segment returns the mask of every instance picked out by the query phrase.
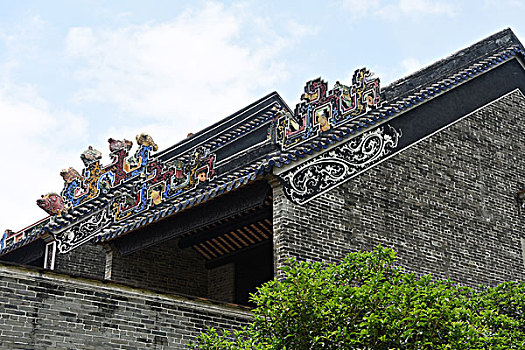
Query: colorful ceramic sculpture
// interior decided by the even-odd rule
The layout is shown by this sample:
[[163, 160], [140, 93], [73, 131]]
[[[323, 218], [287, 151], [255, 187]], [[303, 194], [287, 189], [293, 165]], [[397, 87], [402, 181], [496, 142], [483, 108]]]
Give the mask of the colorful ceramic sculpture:
[[158, 147], [156, 143], [155, 143], [150, 135], [145, 133], [141, 133], [141, 134], [136, 136], [136, 140], [139, 145], [148, 146], [152, 147], [153, 151], [157, 151], [158, 149]]
[[64, 202], [61, 196], [56, 193], [50, 193], [41, 196], [43, 197], [37, 200], [37, 205], [45, 211], [50, 215], [54, 216], [55, 215], [60, 215], [63, 210], [65, 209]]
[[67, 169], [63, 169], [60, 173], [60, 174], [66, 183], [69, 183], [76, 179], [81, 180], [82, 178], [80, 174], [73, 168], [71, 167], [66, 170]]
[[133, 142], [125, 139], [123, 140], [116, 140], [112, 138], [108, 139], [110, 151], [113, 152], [118, 151], [122, 149], [126, 149], [128, 151], [132, 148]]
[[86, 167], [87, 166], [93, 162], [101, 159], [102, 157], [102, 153], [91, 146], [89, 146], [88, 149], [83, 152], [80, 157]]

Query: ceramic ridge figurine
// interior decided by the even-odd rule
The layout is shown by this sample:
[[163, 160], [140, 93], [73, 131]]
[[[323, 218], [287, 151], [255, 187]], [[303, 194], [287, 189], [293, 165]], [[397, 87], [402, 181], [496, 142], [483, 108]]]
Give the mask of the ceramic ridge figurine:
[[154, 152], [158, 150], [158, 147], [156, 143], [155, 143], [150, 135], [146, 133], [140, 133], [142, 134], [136, 136], [136, 140], [139, 145], [147, 146], [151, 146]]
[[91, 146], [89, 146], [88, 149], [83, 152], [80, 157], [86, 167], [92, 162], [100, 160], [102, 157], [102, 153]]
[[299, 123], [296, 119], [290, 112], [283, 110], [281, 110], [277, 112], [277, 114], [276, 118], [278, 118], [285, 117], [289, 122], [289, 127], [291, 132], [299, 131], [300, 127]]
[[109, 144], [109, 148], [111, 152], [113, 152], [118, 151], [122, 149], [126, 149], [128, 151], [132, 148], [133, 142], [125, 139], [123, 140], [116, 140], [112, 138], [108, 139]]
[[64, 202], [61, 196], [56, 193], [50, 193], [41, 196], [41, 199], [37, 199], [36, 204], [45, 211], [52, 216], [56, 215], [60, 216], [61, 213], [65, 208]]
[[80, 174], [74, 168], [70, 167], [66, 170], [67, 169], [63, 169], [60, 173], [65, 182], [69, 183], [76, 179], [77, 179], [81, 180], [82, 178]]

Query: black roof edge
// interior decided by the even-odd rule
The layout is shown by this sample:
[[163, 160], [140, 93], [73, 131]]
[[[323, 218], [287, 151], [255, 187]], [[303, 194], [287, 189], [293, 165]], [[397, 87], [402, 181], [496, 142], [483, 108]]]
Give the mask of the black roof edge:
[[462, 69], [476, 61], [481, 60], [505, 48], [512, 46], [524, 47], [510, 28], [506, 28], [483, 39], [470, 46], [460, 50], [453, 54], [413, 73], [391, 83], [382, 89], [382, 93], [384, 100], [389, 101], [405, 97], [424, 86], [430, 85], [434, 82]]
[[266, 101], [276, 101], [289, 110], [290, 108], [278, 93], [277, 91], [273, 91], [243, 108], [220, 120], [213, 124], [208, 126], [203, 129], [165, 149], [155, 154], [155, 156], [160, 158], [169, 157], [184, 151], [203, 141], [209, 137], [208, 133], [213, 130], [217, 129], [215, 133], [225, 130], [245, 117], [246, 114]]

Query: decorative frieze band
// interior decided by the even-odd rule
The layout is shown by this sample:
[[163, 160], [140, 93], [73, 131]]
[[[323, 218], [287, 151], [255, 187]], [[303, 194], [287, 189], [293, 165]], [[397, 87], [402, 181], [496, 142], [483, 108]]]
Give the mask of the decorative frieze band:
[[297, 204], [303, 204], [341, 184], [385, 158], [397, 147], [399, 139], [402, 135], [401, 130], [397, 130], [389, 125], [385, 125], [369, 131], [349, 140], [349, 141], [295, 167], [278, 175], [282, 181], [285, 195], [293, 202]]

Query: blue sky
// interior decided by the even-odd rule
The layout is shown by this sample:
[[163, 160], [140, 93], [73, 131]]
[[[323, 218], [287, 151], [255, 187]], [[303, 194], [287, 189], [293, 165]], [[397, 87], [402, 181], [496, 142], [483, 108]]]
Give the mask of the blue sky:
[[134, 139], [135, 134], [149, 132], [162, 149], [179, 141], [189, 132], [195, 132], [223, 118], [272, 91], [278, 91], [291, 107], [297, 102], [305, 81], [321, 76], [331, 85], [337, 80], [348, 83], [354, 69], [365, 66], [375, 72], [384, 85], [449, 55], [508, 26], [525, 42], [525, 0], [434, 1], [426, 0], [363, 1], [353, 0], [319, 1], [245, 1], [231, 2], [209, 1], [17, 1], [0, 0], [0, 127], [3, 132], [3, 164], [0, 182], [2, 197], [0, 212], [0, 230], [9, 229], [18, 230], [46, 216], [34, 203], [41, 194], [62, 191], [60, 170], [72, 166], [81, 171], [80, 153], [90, 145], [108, 154], [108, 137]]

